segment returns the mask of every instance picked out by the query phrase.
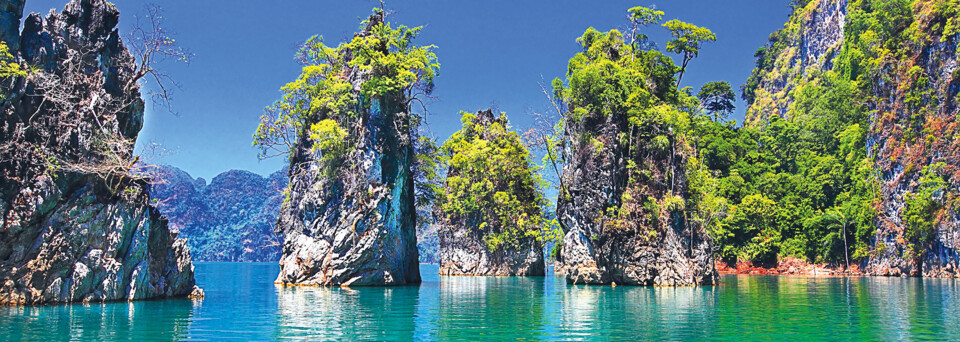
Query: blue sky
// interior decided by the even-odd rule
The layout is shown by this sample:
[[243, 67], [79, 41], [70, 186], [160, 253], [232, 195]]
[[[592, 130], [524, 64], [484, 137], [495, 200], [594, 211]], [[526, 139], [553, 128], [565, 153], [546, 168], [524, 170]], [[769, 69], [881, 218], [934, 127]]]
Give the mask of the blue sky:
[[[638, 5], [653, 6], [666, 12], [665, 20], [678, 19], [709, 28], [718, 35], [718, 41], [705, 47], [684, 76], [683, 85], [698, 89], [703, 83], [722, 79], [738, 87], [744, 83], [753, 67], [753, 53], [766, 42], [769, 35], [784, 24], [790, 11], [788, 0], [576, 1], [569, 0], [537, 1], [498, 0], [478, 1], [425, 0], [387, 1], [391, 23], [425, 27], [418, 43], [436, 45], [441, 71], [436, 81], [435, 100], [429, 104], [429, 128], [442, 141], [459, 128], [459, 110], [475, 111], [493, 106], [506, 112], [518, 131], [530, 125], [529, 113], [548, 111], [549, 105], [537, 83], [564, 76], [568, 59], [579, 51], [575, 40], [589, 27], [605, 30], [626, 26], [626, 9]], [[295, 0], [271, 1], [234, 0], [156, 0], [164, 10], [166, 26], [177, 41], [197, 55], [190, 65], [162, 65], [165, 70], [183, 86], [175, 95], [174, 104], [178, 117], [162, 109], [148, 108], [146, 122], [137, 147], [156, 142], [172, 152], [151, 162], [175, 165], [198, 177], [210, 178], [229, 169], [245, 169], [265, 175], [281, 168], [287, 161], [282, 157], [260, 162], [250, 140], [263, 108], [280, 97], [279, 88], [299, 75], [299, 66], [292, 60], [298, 43], [315, 34], [323, 35], [330, 46], [349, 38], [378, 1], [362, 0], [341, 1]], [[142, 12], [146, 0], [114, 0], [121, 13], [120, 30], [128, 33], [135, 14]], [[25, 12], [45, 13], [52, 8], [62, 9], [65, 0], [27, 0]], [[651, 37], [662, 49], [668, 35], [662, 28], [652, 28]], [[742, 118], [745, 104], [740, 101], [735, 119]]]

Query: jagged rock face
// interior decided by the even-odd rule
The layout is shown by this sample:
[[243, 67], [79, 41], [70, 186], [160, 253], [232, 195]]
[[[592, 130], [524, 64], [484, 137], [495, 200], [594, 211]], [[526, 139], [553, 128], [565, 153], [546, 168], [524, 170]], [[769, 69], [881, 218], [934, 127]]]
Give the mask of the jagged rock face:
[[747, 90], [750, 104], [745, 117], [746, 124], [754, 124], [764, 120], [771, 115], [787, 116], [792, 98], [792, 91], [796, 88], [798, 80], [805, 78], [815, 71], [828, 70], [832, 68], [833, 60], [841, 46], [844, 39], [844, 30], [848, 0], [814, 0], [808, 2], [805, 7], [795, 11], [789, 20], [793, 22], [801, 21], [802, 25], [792, 25], [784, 29], [782, 38], [771, 35], [771, 44], [779, 44], [786, 45], [786, 49], [780, 54], [768, 57], [769, 49], [762, 50], [757, 56], [760, 63], [769, 63], [773, 66], [768, 68], [761, 65], [756, 69], [747, 85], [754, 82], [755, 90]]
[[493, 251], [489, 250], [484, 240], [481, 232], [473, 231], [466, 229], [453, 229], [449, 227], [439, 227], [438, 232], [440, 247], [438, 261], [440, 266], [439, 271], [440, 275], [461, 276], [543, 276], [545, 268], [543, 251], [535, 241], [527, 241], [518, 247], [506, 246]]
[[[289, 192], [289, 199], [284, 201], [275, 230], [284, 237], [277, 284], [326, 286], [380, 286], [416, 284], [421, 282], [416, 241], [416, 210], [412, 167], [414, 159], [413, 145], [406, 129], [409, 125], [409, 114], [403, 112], [404, 105], [401, 94], [386, 94], [360, 109], [360, 138], [345, 156], [349, 165], [330, 176], [319, 162], [320, 156], [312, 150], [314, 143], [307, 134], [301, 134], [291, 158]], [[358, 95], [369, 75], [357, 67], [345, 72]], [[383, 19], [374, 14], [362, 35], [369, 35], [374, 25]]]
[[[488, 215], [449, 217], [439, 207], [435, 213], [439, 223], [437, 230], [440, 245], [439, 256], [439, 274], [444, 275], [498, 276], [543, 276], [545, 271], [544, 257], [541, 243], [534, 236], [524, 236], [515, 244], [505, 244], [491, 251], [486, 242], [487, 236], [506, 227], [500, 227], [499, 218]], [[494, 145], [509, 144], [510, 140], [494, 135], [489, 128], [495, 123], [504, 128], [509, 126], [506, 116], [496, 117], [491, 110], [478, 112], [473, 120], [474, 129], [481, 132], [475, 137]], [[523, 187], [526, 183], [518, 181], [501, 188], [495, 188], [494, 191], [512, 194], [519, 197], [524, 192], [536, 190]], [[447, 172], [447, 177], [460, 175], [462, 171], [451, 166]], [[480, 206], [492, 206], [497, 204], [486, 202]]]
[[[867, 148], [876, 163], [876, 168], [880, 177], [880, 199], [875, 246], [883, 245], [866, 263], [865, 271], [871, 275], [916, 276], [951, 278], [960, 277], [960, 208], [954, 200], [960, 192], [960, 147], [957, 142], [960, 82], [960, 69], [958, 65], [958, 43], [960, 35], [943, 37], [936, 33], [942, 19], [926, 15], [937, 1], [921, 2], [911, 6], [918, 30], [930, 34], [929, 41], [908, 46], [907, 58], [899, 58], [886, 66], [882, 80], [874, 86], [870, 108], [876, 110], [871, 117], [872, 127], [868, 135]], [[947, 183], [942, 197], [945, 202], [935, 221], [934, 236], [924, 243], [922, 258], [905, 257], [906, 204], [908, 194], [918, 192], [922, 167], [944, 162], [940, 174]], [[917, 105], [910, 99], [918, 94], [922, 94]]]
[[218, 174], [208, 186], [202, 178], [194, 179], [185, 171], [169, 166], [151, 167], [143, 171], [155, 180], [151, 190], [151, 195], [159, 201], [158, 208], [170, 221], [170, 227], [179, 232], [179, 236], [185, 239], [194, 259], [198, 261], [239, 262], [261, 262], [276, 261], [280, 259], [280, 238], [273, 231], [284, 196], [283, 192], [287, 184], [287, 169], [280, 170], [265, 178], [249, 171], [233, 170]]
[[[0, 150], [0, 262], [0, 302], [11, 304], [35, 304], [61, 302], [125, 300], [185, 296], [196, 290], [191, 259], [183, 240], [170, 231], [166, 220], [151, 204], [146, 181], [99, 168], [112, 156], [120, 160], [131, 160], [133, 144], [143, 121], [143, 104], [136, 86], [125, 87], [135, 69], [134, 59], [123, 46], [115, 27], [119, 14], [115, 7], [102, 0], [74, 0], [60, 13], [51, 12], [44, 20], [36, 13], [27, 18], [16, 53], [26, 64], [42, 67], [39, 71], [4, 85], [0, 135], [3, 146]], [[2, 1], [0, 5], [4, 20], [10, 16], [20, 18], [23, 1]], [[17, 27], [4, 22], [2, 36], [8, 43], [15, 36]], [[108, 150], [103, 147], [107, 142], [117, 142]]]
[[[618, 135], [626, 130], [626, 122], [618, 122], [617, 116], [607, 116], [600, 120], [590, 121], [582, 125], [567, 125], [564, 139], [569, 145], [564, 150], [565, 164], [562, 171], [562, 180], [570, 196], [559, 196], [557, 207], [558, 220], [565, 233], [561, 255], [557, 269], [564, 273], [568, 283], [579, 284], [602, 284], [674, 286], [714, 284], [718, 276], [714, 264], [710, 242], [706, 232], [696, 231], [683, 219], [649, 220], [635, 203], [622, 203], [623, 194], [628, 191], [638, 198], [642, 188], [650, 189], [647, 195], [661, 200], [670, 190], [677, 194], [684, 194], [683, 157], [677, 153], [672, 156], [652, 156], [638, 164], [651, 166], [656, 179], [646, 184], [630, 183], [625, 158], [628, 146], [621, 145]], [[628, 204], [631, 221], [640, 223], [640, 229], [615, 229], [606, 224], [604, 212], [610, 207], [618, 208]], [[587, 132], [605, 144], [599, 149], [577, 138]], [[666, 173], [676, 172], [676, 180], [672, 185], [665, 182]]]

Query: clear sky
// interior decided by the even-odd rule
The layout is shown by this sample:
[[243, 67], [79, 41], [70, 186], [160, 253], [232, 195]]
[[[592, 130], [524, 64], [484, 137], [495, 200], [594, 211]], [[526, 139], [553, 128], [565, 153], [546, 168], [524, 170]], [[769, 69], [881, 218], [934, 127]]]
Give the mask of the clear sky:
[[[459, 128], [459, 110], [474, 111], [492, 106], [506, 112], [517, 130], [528, 127], [531, 112], [547, 111], [549, 106], [538, 83], [564, 76], [568, 59], [578, 52], [577, 39], [588, 26], [603, 30], [626, 27], [626, 9], [637, 5], [652, 6], [666, 12], [665, 20], [678, 19], [709, 28], [718, 35], [718, 41], [707, 45], [685, 74], [682, 85], [698, 89], [705, 82], [725, 79], [737, 88], [744, 83], [754, 65], [753, 53], [785, 22], [790, 11], [787, 0], [654, 0], [628, 1], [547, 0], [537, 1], [499, 0], [473, 1], [435, 0], [387, 0], [391, 23], [424, 27], [418, 43], [435, 45], [441, 67], [428, 119], [431, 132], [442, 141]], [[164, 65], [166, 72], [179, 81], [183, 88], [175, 94], [174, 106], [179, 115], [148, 107], [146, 122], [137, 146], [158, 142], [172, 152], [151, 162], [174, 165], [207, 180], [224, 171], [239, 168], [265, 175], [280, 169], [287, 161], [283, 157], [260, 162], [250, 140], [264, 108], [280, 97], [279, 88], [296, 77], [300, 69], [293, 59], [298, 43], [315, 34], [323, 35], [330, 46], [350, 38], [378, 1], [283, 0], [279, 1], [223, 0], [155, 0], [164, 10], [167, 28], [180, 43], [196, 55], [191, 65]], [[149, 0], [113, 0], [121, 12], [120, 30], [127, 33], [134, 18]], [[52, 8], [61, 9], [67, 0], [27, 0], [25, 12], [45, 13]], [[651, 36], [661, 49], [668, 38], [663, 28], [651, 28]], [[742, 119], [745, 104], [740, 101], [734, 118]]]

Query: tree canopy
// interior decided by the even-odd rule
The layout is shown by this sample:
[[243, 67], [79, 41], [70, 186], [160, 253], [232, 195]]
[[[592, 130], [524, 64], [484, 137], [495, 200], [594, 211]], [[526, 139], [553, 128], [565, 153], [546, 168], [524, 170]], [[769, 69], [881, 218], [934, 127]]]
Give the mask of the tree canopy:
[[443, 166], [447, 167], [447, 176], [438, 205], [445, 221], [457, 223], [450, 225], [450, 229], [468, 229], [482, 233], [489, 250], [493, 251], [506, 246], [516, 246], [531, 239], [541, 242], [559, 239], [560, 233], [556, 230], [554, 220], [548, 218], [548, 201], [544, 198], [543, 190], [546, 185], [539, 174], [540, 168], [532, 161], [532, 157], [516, 132], [512, 131], [504, 113], [495, 118], [489, 111], [475, 114], [461, 112], [463, 128], [452, 135], [441, 147]]

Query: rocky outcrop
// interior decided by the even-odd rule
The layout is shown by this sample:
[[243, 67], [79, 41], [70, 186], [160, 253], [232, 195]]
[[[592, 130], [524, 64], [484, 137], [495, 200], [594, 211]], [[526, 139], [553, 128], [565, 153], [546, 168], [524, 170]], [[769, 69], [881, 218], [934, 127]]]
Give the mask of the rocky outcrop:
[[[74, 0], [59, 13], [52, 12], [44, 18], [36, 14], [30, 14], [19, 37], [19, 49], [11, 49], [23, 63], [40, 69], [4, 84], [0, 134], [0, 214], [0, 302], [10, 304], [34, 304], [62, 302], [127, 300], [183, 296], [201, 293], [195, 286], [193, 267], [185, 241], [169, 230], [167, 221], [150, 203], [147, 181], [128, 173], [134, 143], [143, 121], [143, 103], [136, 85], [126, 86], [136, 68], [135, 60], [124, 47], [115, 28], [120, 14], [113, 5], [101, 0]], [[1, 1], [2, 37], [11, 46], [16, 47], [17, 27], [7, 20], [20, 17], [24, 1]]]
[[[522, 206], [509, 209], [523, 212], [531, 217], [539, 218], [543, 215], [536, 201], [542, 197], [531, 174], [524, 172], [530, 167], [527, 158], [529, 154], [515, 133], [509, 131], [509, 123], [505, 115], [495, 116], [490, 109], [465, 117], [465, 127], [454, 135], [444, 146], [451, 159], [482, 159], [461, 164], [455, 163], [448, 168], [446, 190], [448, 196], [464, 195], [478, 197], [477, 210], [462, 214], [444, 212], [443, 204], [434, 212], [439, 222], [437, 232], [439, 239], [439, 274], [444, 275], [498, 276], [543, 276], [545, 271], [542, 243], [533, 235], [524, 233], [531, 227], [524, 227], [515, 219], [505, 224], [501, 212], [493, 208], [499, 205], [494, 197], [483, 194], [499, 194], [519, 199]], [[461, 193], [451, 189], [450, 180], [469, 184], [484, 183], [489, 184], [487, 192], [476, 191], [467, 193]], [[489, 242], [495, 234], [518, 237], [509, 242], [494, 246]], [[458, 167], [480, 168], [483, 170], [465, 170]], [[516, 158], [505, 150], [519, 152]], [[504, 175], [519, 175], [513, 178]]]
[[441, 227], [438, 231], [440, 246], [438, 257], [440, 275], [455, 276], [544, 276], [545, 270], [543, 251], [535, 241], [527, 241], [518, 247], [506, 246], [494, 251], [489, 250], [483, 238], [482, 232], [471, 231], [463, 228]]
[[[865, 272], [873, 275], [918, 276], [949, 278], [960, 278], [960, 206], [955, 200], [960, 193], [960, 148], [957, 142], [957, 135], [960, 131], [960, 96], [960, 61], [959, 34], [945, 35], [946, 30], [941, 28], [949, 20], [959, 24], [960, 13], [939, 13], [934, 7], [942, 1], [914, 1], [910, 9], [918, 33], [911, 34], [922, 37], [919, 41], [905, 44], [898, 57], [885, 63], [882, 71], [874, 80], [868, 107], [874, 111], [871, 117], [872, 126], [867, 138], [867, 148], [876, 163], [877, 173], [880, 177], [880, 201], [873, 255], [865, 262]], [[918, 240], [912, 241], [907, 231], [913, 229], [908, 222], [909, 198], [922, 192], [924, 168], [933, 168], [933, 173], [946, 182], [942, 191], [933, 194], [938, 206], [929, 219], [934, 226]], [[897, 35], [909, 36], [909, 28], [905, 26]], [[919, 246], [920, 251], [911, 251], [911, 245]]]
[[418, 226], [417, 233], [417, 242], [419, 258], [419, 262], [422, 264], [439, 264], [439, 243], [438, 228], [436, 224], [422, 224]]
[[[356, 142], [343, 157], [347, 162], [331, 174], [319, 155], [309, 134], [301, 134], [291, 155], [289, 198], [282, 205], [275, 230], [284, 236], [278, 284], [326, 286], [372, 286], [418, 284], [420, 279], [416, 241], [416, 210], [412, 166], [414, 159], [413, 145], [408, 131], [410, 115], [404, 112], [406, 104], [401, 95], [390, 93], [370, 100], [369, 106], [361, 106], [357, 110], [358, 123], [349, 140]], [[371, 75], [357, 67], [351, 67], [340, 74], [353, 85], [358, 98], [362, 87]], [[356, 36], [369, 36], [374, 26], [383, 20], [378, 12], [371, 17], [365, 30]], [[304, 127], [309, 127], [320, 119], [312, 116]]]
[[[717, 281], [711, 241], [706, 231], [694, 228], [682, 213], [668, 207], [670, 201], [683, 201], [686, 196], [685, 155], [680, 147], [657, 152], [647, 140], [632, 143], [619, 137], [631, 134], [624, 114], [614, 115], [594, 115], [580, 122], [567, 121], [564, 131], [564, 165], [562, 171], [562, 187], [557, 206], [557, 218], [565, 233], [558, 268], [571, 284], [605, 284], [659, 286], [711, 285]], [[631, 175], [627, 160], [632, 156], [644, 156], [634, 164], [647, 166], [643, 176]]]
[[265, 178], [249, 171], [233, 170], [222, 173], [213, 178], [209, 185], [201, 178], [195, 179], [183, 170], [170, 166], [148, 167], [141, 171], [155, 180], [150, 193], [158, 202], [157, 207], [169, 220], [172, 229], [179, 232], [180, 237], [186, 239], [194, 260], [201, 261], [232, 262], [272, 262], [280, 259], [280, 238], [273, 231], [284, 196], [284, 190], [287, 184], [287, 169], [280, 170]]

